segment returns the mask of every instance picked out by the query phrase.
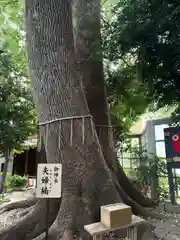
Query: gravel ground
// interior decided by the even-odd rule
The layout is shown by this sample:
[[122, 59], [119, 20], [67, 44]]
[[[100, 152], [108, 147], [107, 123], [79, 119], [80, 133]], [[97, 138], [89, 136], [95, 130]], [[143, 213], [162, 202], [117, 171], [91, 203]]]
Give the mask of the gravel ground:
[[[149, 221], [155, 228], [155, 233], [158, 238], [158, 239], [165, 240], [180, 240], [180, 214], [178, 213], [169, 213], [162, 211], [158, 210], [156, 210], [156, 212], [159, 211], [160, 214], [164, 216], [164, 219], [160, 221], [161, 220], [153, 219], [149, 219]], [[25, 209], [15, 209], [17, 210], [12, 210], [8, 212], [6, 212], [0, 215], [0, 230], [10, 225], [20, 219], [21, 216], [20, 216]], [[155, 238], [151, 238], [149, 235], [145, 235], [142, 240], [151, 240]], [[112, 239], [116, 239], [111, 235], [113, 237], [109, 237]]]
[[180, 214], [178, 213], [169, 213], [160, 211], [159, 213], [164, 215], [164, 219], [160, 221], [160, 220], [155, 219], [151, 219], [150, 221], [155, 228], [155, 233], [158, 238], [158, 239], [169, 240], [180, 240]]

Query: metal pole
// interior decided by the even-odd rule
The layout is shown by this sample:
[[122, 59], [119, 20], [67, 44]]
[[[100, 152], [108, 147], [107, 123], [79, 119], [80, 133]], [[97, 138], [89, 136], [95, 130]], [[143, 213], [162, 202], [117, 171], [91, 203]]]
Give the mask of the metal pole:
[[174, 169], [174, 181], [175, 185], [174, 183], [175, 186], [176, 196], [178, 196], [178, 191], [177, 178], [176, 169]]
[[49, 224], [49, 220], [48, 222], [49, 218], [49, 199], [46, 199], [46, 236], [45, 240], [48, 240], [48, 236]]

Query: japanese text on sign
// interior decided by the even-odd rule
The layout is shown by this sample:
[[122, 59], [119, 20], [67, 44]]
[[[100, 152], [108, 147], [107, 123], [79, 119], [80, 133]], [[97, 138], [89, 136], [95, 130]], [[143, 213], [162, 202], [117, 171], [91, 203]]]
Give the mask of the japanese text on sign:
[[61, 196], [61, 190], [62, 172], [62, 164], [38, 164], [37, 175], [37, 182], [36, 197], [39, 198], [60, 198]]

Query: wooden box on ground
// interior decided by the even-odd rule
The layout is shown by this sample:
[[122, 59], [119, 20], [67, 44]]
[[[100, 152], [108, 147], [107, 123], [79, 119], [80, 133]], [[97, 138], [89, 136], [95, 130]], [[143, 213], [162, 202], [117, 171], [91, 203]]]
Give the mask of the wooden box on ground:
[[121, 226], [130, 224], [132, 220], [132, 212], [131, 207], [126, 205], [122, 203], [114, 203], [116, 204], [104, 205], [106, 206], [101, 206], [101, 221], [106, 227], [110, 228], [114, 228], [119, 227]]

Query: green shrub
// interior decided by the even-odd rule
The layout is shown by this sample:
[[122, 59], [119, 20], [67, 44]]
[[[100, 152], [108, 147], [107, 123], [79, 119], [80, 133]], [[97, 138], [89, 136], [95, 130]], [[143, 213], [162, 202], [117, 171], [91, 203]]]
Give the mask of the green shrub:
[[163, 158], [159, 157], [154, 154], [151, 155], [154, 157], [153, 159], [148, 157], [146, 154], [143, 162], [143, 164], [139, 165], [135, 170], [137, 173], [137, 182], [139, 182], [142, 186], [142, 188], [147, 185], [151, 186], [152, 182], [152, 178], [156, 178], [157, 180], [156, 193], [159, 200], [168, 200], [169, 198], [169, 191], [168, 178], [168, 174], [166, 164], [166, 160]]
[[19, 175], [15, 174], [14, 174], [11, 179], [11, 187], [14, 188], [14, 187], [17, 188], [25, 187], [26, 183], [26, 178], [24, 175], [23, 177]]

